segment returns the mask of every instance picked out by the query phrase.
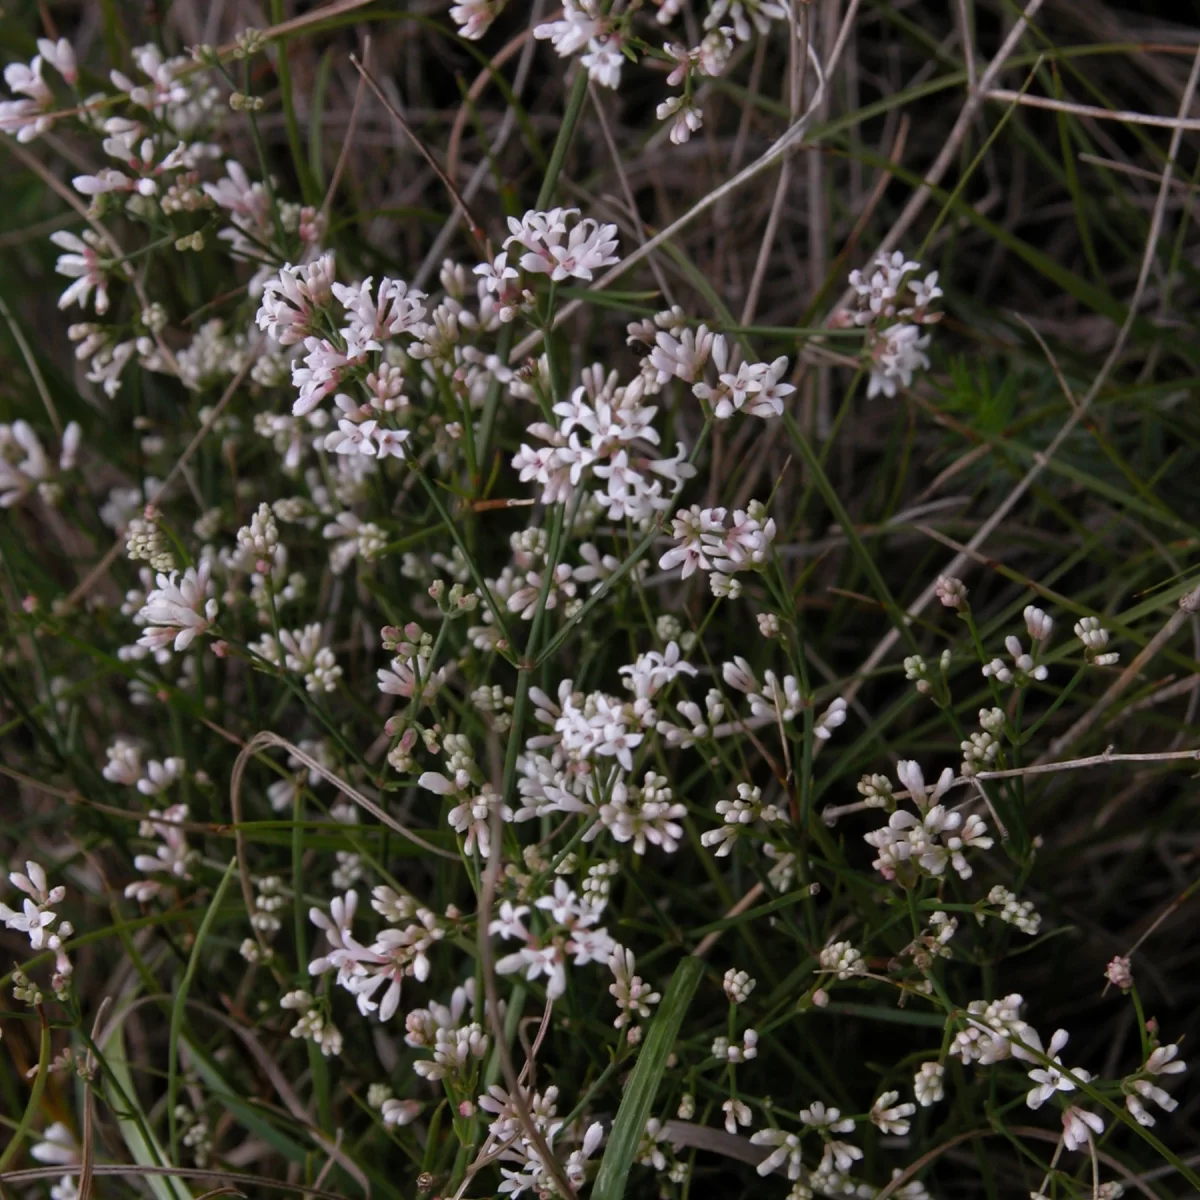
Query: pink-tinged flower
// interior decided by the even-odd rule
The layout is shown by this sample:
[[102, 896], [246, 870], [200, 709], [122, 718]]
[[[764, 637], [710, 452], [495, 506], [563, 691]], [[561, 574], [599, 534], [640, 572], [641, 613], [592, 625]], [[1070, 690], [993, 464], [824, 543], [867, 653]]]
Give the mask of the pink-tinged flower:
[[256, 324], [279, 344], [285, 346], [304, 341], [310, 352], [323, 343], [307, 336], [314, 332], [314, 314], [329, 304], [334, 283], [334, 255], [328, 252], [312, 263], [295, 266], [286, 263], [278, 275], [265, 282]]
[[547, 999], [552, 1001], [560, 998], [566, 989], [565, 962], [562, 949], [559, 945], [552, 943], [542, 948], [526, 947], [512, 954], [503, 957], [496, 962], [496, 971], [501, 974], [509, 974], [524, 970], [526, 980], [532, 981], [545, 975]]
[[1186, 1071], [1186, 1064], [1178, 1058], [1179, 1048], [1177, 1044], [1173, 1043], [1157, 1047], [1150, 1055], [1145, 1063], [1144, 1070], [1153, 1075], [1182, 1073]]
[[598, 6], [594, 0], [566, 0], [562, 17], [554, 21], [540, 24], [534, 28], [534, 37], [541, 40], [550, 40], [559, 57], [569, 57], [581, 49], [602, 31], [603, 23], [598, 16]]
[[234, 159], [225, 162], [226, 176], [215, 183], [204, 182], [201, 189], [220, 208], [230, 213], [252, 229], [265, 228], [270, 220], [270, 199], [263, 185], [250, 180], [244, 168]]
[[13, 92], [25, 98], [0, 102], [0, 131], [14, 134], [21, 143], [32, 141], [50, 128], [54, 119], [45, 113], [54, 106], [53, 94], [42, 78], [42, 56], [38, 55], [28, 65], [18, 62], [10, 63], [4, 70], [5, 82]]
[[400, 333], [413, 334], [425, 319], [426, 311], [423, 301], [427, 298], [425, 293], [408, 285], [405, 281], [386, 278], [381, 279], [378, 289], [372, 294], [373, 279], [369, 278], [357, 285], [346, 286], [336, 282], [332, 284], [333, 294], [345, 308], [349, 321], [341, 331], [344, 338], [360, 352], [382, 350], [382, 342]]
[[1103, 1120], [1099, 1115], [1071, 1106], [1063, 1113], [1063, 1143], [1066, 1149], [1074, 1151], [1086, 1147], [1090, 1141], [1092, 1134], [1101, 1135], [1105, 1128]]
[[599, 223], [590, 217], [574, 222], [580, 213], [575, 209], [554, 209], [547, 212], [529, 211], [521, 221], [509, 217], [510, 236], [504, 243], [505, 250], [517, 245], [527, 251], [520, 257], [520, 266], [528, 272], [546, 274], [554, 281], [561, 281], [570, 277], [592, 280], [594, 270], [617, 263], [619, 259], [613, 252], [617, 249], [616, 225]]
[[377, 448], [377, 454], [380, 459], [391, 457], [403, 460], [407, 457], [405, 452], [404, 447], [410, 436], [410, 431], [380, 427], [376, 427], [372, 435]]
[[110, 306], [106, 276], [100, 264], [97, 236], [91, 231], [85, 231], [83, 238], [65, 229], [51, 234], [51, 242], [68, 253], [61, 254], [56, 263], [56, 273], [76, 280], [62, 293], [57, 305], [61, 310], [75, 303], [85, 307], [93, 290], [95, 290], [94, 309], [99, 316], [105, 314]]
[[215, 620], [219, 610], [217, 600], [213, 598], [209, 563], [203, 562], [199, 569], [188, 567], [181, 578], [178, 571], [156, 576], [157, 589], [151, 592], [137, 617], [147, 626], [138, 644], [157, 650], [172, 642], [176, 652], [186, 649], [197, 635], [205, 633]]
[[459, 28], [459, 35], [468, 40], [478, 40], [482, 38], [504, 6], [506, 0], [462, 0], [450, 8], [449, 15]]
[[314, 337], [306, 337], [303, 342], [308, 352], [302, 363], [292, 367], [292, 381], [300, 393], [292, 408], [293, 416], [304, 416], [313, 411], [325, 397], [335, 392], [340, 384], [343, 371], [353, 360], [352, 356], [339, 350], [331, 342]]

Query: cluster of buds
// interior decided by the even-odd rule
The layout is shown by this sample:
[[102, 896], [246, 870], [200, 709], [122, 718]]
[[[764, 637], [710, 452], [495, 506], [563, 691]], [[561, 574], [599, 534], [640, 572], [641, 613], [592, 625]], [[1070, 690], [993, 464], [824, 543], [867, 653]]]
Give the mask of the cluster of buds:
[[389, 625], [380, 631], [383, 649], [396, 654], [389, 667], [377, 671], [379, 691], [411, 700], [415, 697], [428, 704], [436, 694], [445, 677], [445, 667], [433, 672], [433, 638], [415, 622], [409, 622], [401, 630]]
[[1086, 661], [1092, 665], [1103, 666], [1113, 665], [1119, 661], [1119, 652], [1105, 651], [1110, 636], [1107, 630], [1103, 628], [1098, 617], [1088, 616], [1075, 623], [1074, 632], [1084, 646]]
[[448, 587], [443, 579], [436, 579], [429, 585], [428, 593], [438, 606], [439, 610], [446, 618], [451, 619], [474, 612], [479, 607], [480, 599], [478, 593], [457, 582]]
[[130, 519], [126, 532], [126, 555], [132, 561], [147, 561], [155, 572], [171, 572], [175, 566], [175, 561], [169, 540], [158, 524], [158, 510], [152, 505], [147, 505], [141, 517]]
[[[1030, 901], [1018, 901], [1014, 893], [1001, 885], [997, 885], [988, 892], [987, 902], [997, 910], [992, 914], [1030, 936], [1036, 935], [1040, 928], [1041, 918]], [[978, 921], [982, 924], [987, 914], [982, 909], [977, 914]]]
[[313, 996], [305, 990], [298, 989], [285, 994], [280, 1001], [280, 1008], [300, 1012], [300, 1018], [290, 1032], [292, 1037], [314, 1041], [324, 1057], [335, 1057], [341, 1053], [343, 1041], [342, 1034], [324, 1015], [317, 1006]]
[[[932, 676], [931, 668], [923, 656], [917, 654], [906, 657], [903, 662], [906, 679], [914, 683], [918, 692], [925, 696], [933, 696], [939, 683]], [[952, 657], [950, 649], [945, 649], [939, 657], [938, 668], [943, 682], [950, 665]]]
[[1005, 719], [1003, 711], [997, 708], [979, 710], [980, 730], [971, 734], [960, 745], [964, 755], [961, 767], [962, 776], [972, 778], [981, 771], [993, 769], [1001, 749], [1000, 736], [1004, 731]]

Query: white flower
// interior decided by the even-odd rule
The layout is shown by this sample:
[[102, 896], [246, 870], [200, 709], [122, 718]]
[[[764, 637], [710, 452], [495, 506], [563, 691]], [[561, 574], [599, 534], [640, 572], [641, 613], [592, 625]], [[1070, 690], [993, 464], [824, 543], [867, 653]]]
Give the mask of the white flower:
[[752, 1113], [749, 1107], [742, 1101], [730, 1098], [722, 1104], [722, 1110], [725, 1114], [725, 1130], [731, 1134], [736, 1134], [739, 1126], [750, 1126], [752, 1119]]
[[787, 1177], [793, 1181], [799, 1178], [802, 1167], [799, 1136], [777, 1129], [764, 1129], [753, 1134], [749, 1140], [754, 1145], [775, 1147], [757, 1166], [756, 1171], [760, 1176], [766, 1177], [787, 1163]]
[[908, 790], [915, 805], [924, 813], [931, 805], [936, 805], [940, 799], [950, 788], [953, 782], [953, 771], [949, 768], [945, 768], [939, 777], [937, 784], [931, 789], [927, 789], [920, 765], [913, 760], [900, 760], [897, 764], [896, 771], [897, 777], [903, 786]]
[[508, 222], [511, 233], [503, 244], [505, 251], [514, 246], [525, 249], [519, 260], [524, 271], [549, 275], [556, 283], [571, 277], [591, 281], [594, 270], [617, 263], [620, 258], [613, 253], [617, 248], [616, 225], [600, 223], [591, 218], [576, 219], [580, 210], [556, 208], [547, 212], [529, 210], [521, 220], [510, 217]]
[[608, 960], [608, 965], [614, 977], [614, 983], [607, 988], [616, 1001], [619, 1012], [613, 1023], [616, 1028], [622, 1028], [637, 1018], [644, 1019], [650, 1017], [650, 1006], [658, 1003], [662, 996], [635, 974], [636, 962], [633, 952], [616, 944]]
[[848, 942], [840, 941], [829, 944], [820, 951], [819, 960], [822, 970], [836, 973], [838, 979], [843, 981], [866, 972], [866, 966], [862, 954]]
[[80, 1162], [80, 1149], [69, 1129], [61, 1122], [54, 1122], [46, 1128], [41, 1139], [31, 1147], [30, 1154], [36, 1161], [53, 1165], [72, 1165]]
[[1028, 633], [1032, 640], [1036, 642], [1046, 641], [1052, 631], [1054, 622], [1041, 608], [1030, 605], [1025, 607], [1023, 615]]
[[843, 698], [837, 697], [818, 718], [814, 727], [814, 736], [825, 741], [831, 738], [833, 730], [844, 724], [847, 716], [847, 704]]
[[177, 652], [185, 650], [197, 636], [207, 631], [215, 620], [219, 610], [216, 599], [212, 597], [209, 561], [203, 561], [199, 569], [188, 567], [181, 578], [178, 571], [156, 575], [157, 588], [150, 592], [145, 604], [138, 614], [138, 620], [147, 627], [137, 643], [155, 651], [171, 642]]
[[[1069, 1074], [1060, 1069], [1062, 1065], [1059, 1054], [1070, 1038], [1065, 1030], [1059, 1029], [1054, 1033], [1046, 1055], [1052, 1059], [1052, 1065], [1048, 1067], [1038, 1067], [1027, 1073], [1036, 1086], [1027, 1093], [1026, 1103], [1030, 1109], [1037, 1109], [1057, 1091], [1068, 1092], [1076, 1090], [1076, 1084]], [[1091, 1077], [1088, 1072], [1077, 1069], [1071, 1073], [1084, 1082], [1090, 1081]]]
[[550, 40], [559, 57], [567, 57], [578, 52], [603, 30], [595, 0], [566, 0], [561, 20], [540, 24], [534, 28], [535, 39]]
[[385, 1126], [390, 1128], [405, 1126], [415, 1120], [423, 1110], [423, 1105], [417, 1100], [399, 1100], [390, 1098], [384, 1100], [380, 1108], [381, 1118]]
[[916, 1105], [908, 1102], [897, 1104], [899, 1097], [899, 1091], [888, 1091], [880, 1095], [873, 1104], [870, 1113], [870, 1119], [883, 1133], [901, 1136], [907, 1134], [910, 1128], [910, 1122], [906, 1119], [916, 1111]]
[[1178, 1074], [1186, 1071], [1186, 1064], [1178, 1059], [1179, 1048], [1177, 1044], [1173, 1043], [1157, 1047], [1149, 1056], [1143, 1069], [1150, 1074]]
[[803, 1124], [810, 1127], [828, 1130], [833, 1133], [850, 1132], [855, 1128], [855, 1121], [851, 1118], [842, 1119], [840, 1112], [837, 1108], [826, 1108], [823, 1102], [818, 1100], [813, 1102], [811, 1106], [800, 1111], [800, 1118]]
[[662, 121], [673, 118], [669, 136], [672, 143], [678, 145], [686, 144], [693, 134], [703, 127], [703, 114], [697, 106], [686, 103], [682, 97], [674, 96], [663, 101], [657, 106], [656, 113], [657, 118]]
[[1066, 1149], [1074, 1151], [1087, 1147], [1093, 1133], [1098, 1136], [1104, 1132], [1104, 1121], [1099, 1115], [1071, 1106], [1063, 1114], [1063, 1143]]
[[581, 57], [581, 61], [593, 83], [616, 90], [619, 86], [621, 69], [626, 60], [621, 48], [621, 43], [618, 37], [611, 35], [606, 37], [593, 38], [589, 41], [586, 54]]
[[460, 36], [470, 40], [478, 40], [483, 37], [503, 5], [499, 0], [461, 0], [450, 8], [449, 15], [459, 28]]
[[288, 262], [264, 287], [255, 323], [275, 341], [284, 346], [295, 344], [314, 332], [314, 319], [317, 312], [329, 305], [334, 279], [334, 256], [329, 252], [312, 263], [294, 266]]
[[82, 237], [63, 229], [50, 235], [50, 242], [67, 252], [58, 257], [55, 268], [57, 273], [75, 280], [63, 293], [58, 302], [58, 308], [66, 308], [73, 304], [86, 305], [91, 294], [95, 290], [94, 308], [98, 315], [106, 314], [109, 304], [106, 275], [98, 253], [99, 237], [91, 230], [85, 230]]

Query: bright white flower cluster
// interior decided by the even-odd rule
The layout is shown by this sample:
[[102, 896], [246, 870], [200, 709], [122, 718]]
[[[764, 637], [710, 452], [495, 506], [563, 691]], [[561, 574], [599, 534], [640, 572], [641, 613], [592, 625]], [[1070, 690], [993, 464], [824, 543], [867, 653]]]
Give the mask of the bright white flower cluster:
[[636, 974], [636, 960], [633, 952], [616, 944], [607, 962], [615, 980], [608, 989], [615, 1001], [619, 1012], [613, 1023], [618, 1030], [632, 1025], [626, 1037], [631, 1043], [640, 1039], [640, 1028], [635, 1022], [650, 1018], [652, 1006], [661, 1001], [661, 995]]
[[378, 932], [368, 946], [355, 939], [352, 928], [358, 905], [358, 893], [354, 890], [332, 900], [328, 914], [315, 906], [309, 910], [310, 920], [323, 932], [327, 945], [326, 952], [309, 962], [309, 973], [316, 977], [334, 970], [337, 985], [354, 996], [359, 1011], [364, 1016], [377, 1011], [380, 1022], [388, 1022], [396, 1014], [401, 996], [402, 980], [407, 976], [422, 981], [428, 978], [431, 967], [429, 953], [453, 926], [451, 916], [441, 919], [431, 910], [381, 884], [372, 891], [372, 907], [394, 926]]
[[503, 244], [504, 250], [492, 263], [476, 266], [476, 273], [484, 277], [490, 291], [500, 295], [507, 291], [507, 280], [518, 278], [517, 269], [507, 264], [510, 253], [521, 270], [530, 274], [545, 275], [555, 284], [572, 278], [591, 282], [597, 270], [618, 263], [616, 226], [581, 217], [580, 210], [572, 208], [556, 208], [546, 211], [530, 210], [520, 219], [508, 217], [510, 235]]
[[1045, 681], [1048, 677], [1048, 670], [1045, 664], [1036, 662], [1035, 658], [1024, 650], [1019, 638], [1010, 634], [1005, 640], [1005, 646], [1012, 660], [1011, 669], [1001, 658], [994, 658], [983, 666], [982, 673], [985, 678], [995, 678], [997, 682], [1021, 687], [1026, 686], [1032, 681]]
[[723, 980], [723, 988], [727, 997], [732, 1004], [745, 1003], [756, 986], [756, 980], [743, 970], [731, 968], [725, 972]]
[[826, 945], [820, 952], [819, 961], [822, 970], [836, 974], [838, 980], [843, 981], [864, 974], [866, 970], [866, 964], [861, 953], [848, 941], [837, 941]]
[[714, 596], [736, 599], [741, 593], [742, 583], [735, 577], [736, 573], [761, 569], [766, 563], [776, 532], [775, 519], [767, 517], [764, 505], [753, 500], [745, 510], [737, 510], [730, 514], [722, 507], [702, 509], [696, 505], [678, 511], [672, 520], [671, 531], [675, 545], [659, 558], [659, 568], [668, 572], [681, 567], [681, 578], [686, 579], [698, 569], [710, 573], [710, 585]]
[[620, 386], [616, 371], [606, 373], [598, 363], [583, 373], [583, 381], [569, 399], [551, 406], [557, 422], [539, 421], [528, 426], [528, 435], [542, 444], [524, 443], [511, 462], [523, 482], [535, 481], [542, 487], [542, 503], [569, 503], [586, 475], [597, 481], [591, 495], [610, 520], [642, 523], [669, 509], [685, 482], [696, 474], [681, 443], [671, 458], [658, 457], [654, 450], [661, 440], [652, 423], [659, 407], [642, 403], [647, 393], [642, 379]]
[[729, 1038], [721, 1037], [714, 1039], [711, 1049], [712, 1055], [717, 1061], [736, 1065], [750, 1061], [757, 1057], [758, 1032], [753, 1029], [748, 1029], [743, 1033], [741, 1042], [731, 1042]]
[[760, 788], [741, 782], [737, 788], [737, 798], [732, 800], [721, 800], [716, 803], [716, 813], [723, 818], [724, 824], [716, 829], [707, 831], [701, 835], [701, 844], [707, 847], [716, 847], [714, 854], [718, 857], [728, 856], [738, 841], [751, 826], [759, 825], [768, 827], [785, 823], [788, 819], [785, 811], [770, 803], [763, 804]]
[[[597, 926], [605, 906], [586, 893], [581, 898], [560, 875], [554, 880], [553, 891], [537, 897], [532, 906], [504, 901], [488, 932], [525, 943], [520, 949], [499, 959], [495, 967], [500, 974], [521, 972], [529, 982], [545, 976], [547, 998], [554, 1001], [565, 992], [567, 961], [578, 967], [591, 963], [608, 963], [617, 946], [604, 927]], [[524, 920], [534, 912], [540, 913], [540, 932], [531, 932]]]
[[198, 568], [188, 567], [181, 576], [177, 571], [155, 576], [156, 588], [150, 591], [135, 620], [146, 628], [137, 644], [153, 651], [159, 651], [170, 645], [177, 653], [187, 649], [196, 637], [204, 634], [211, 628], [219, 612], [217, 600], [213, 596], [210, 564], [206, 560]]
[[321, 624], [313, 622], [300, 629], [280, 630], [278, 636], [266, 634], [257, 642], [251, 644], [250, 649], [260, 658], [276, 667], [303, 677], [307, 691], [313, 694], [327, 693], [335, 691], [342, 676], [342, 669], [337, 663], [333, 650], [324, 644]]
[[834, 319], [835, 326], [864, 328], [867, 334], [863, 358], [869, 370], [868, 400], [880, 394], [893, 399], [900, 387], [909, 388], [916, 373], [929, 368], [930, 362], [925, 352], [930, 343], [930, 335], [921, 333], [923, 328], [939, 321], [942, 315], [931, 307], [943, 294], [938, 285], [938, 272], [932, 272], [922, 280], [915, 277], [922, 265], [897, 252], [878, 254], [871, 271], [853, 270], [848, 278], [858, 301], [854, 311], [839, 310]]
[[922, 873], [935, 877], [941, 876], [949, 865], [963, 879], [971, 878], [973, 871], [965, 856], [965, 849], [988, 849], [994, 844], [984, 821], [973, 813], [964, 818], [961, 813], [949, 811], [939, 800], [953, 783], [953, 771], [945, 769], [934, 787], [927, 789], [920, 766], [912, 760], [902, 760], [897, 767], [897, 775], [918, 810], [917, 816], [900, 808], [892, 813], [886, 825], [865, 835], [863, 839], [877, 851], [877, 857], [873, 864], [884, 878], [910, 887]]
[[[55, 964], [52, 986], [54, 993], [61, 998], [66, 995], [73, 969], [65, 947], [74, 932], [71, 922], [61, 919], [55, 909], [66, 897], [66, 889], [62, 886], [49, 887], [45, 870], [38, 862], [27, 861], [24, 872], [13, 871], [8, 874], [8, 882], [24, 894], [21, 909], [15, 910], [0, 902], [0, 920], [8, 929], [27, 935], [31, 949], [35, 951], [48, 950], [54, 952]], [[25, 1001], [31, 1005], [41, 1002], [35, 987], [30, 983], [25, 989]]]
[[4, 68], [5, 84], [19, 98], [0, 101], [0, 131], [15, 136], [20, 143], [28, 143], [49, 130], [55, 121], [50, 112], [56, 107], [54, 94], [42, 75], [44, 63], [50, 65], [69, 86], [77, 82], [77, 67], [75, 53], [69, 41], [63, 37], [57, 41], [42, 38], [37, 41], [38, 53], [27, 65], [20, 62], [11, 63]]
[[674, 378], [691, 385], [691, 392], [706, 405], [716, 419], [725, 421], [740, 411], [766, 419], [782, 414], [786, 397], [795, 391], [794, 386], [782, 381], [788, 367], [787, 358], [781, 357], [769, 362], [735, 362], [735, 354], [724, 335], [715, 333], [702, 324], [695, 328], [691, 327], [683, 310], [679, 306], [658, 313], [652, 318], [630, 324], [627, 328], [629, 345], [649, 348], [641, 371], [647, 386], [657, 391]]

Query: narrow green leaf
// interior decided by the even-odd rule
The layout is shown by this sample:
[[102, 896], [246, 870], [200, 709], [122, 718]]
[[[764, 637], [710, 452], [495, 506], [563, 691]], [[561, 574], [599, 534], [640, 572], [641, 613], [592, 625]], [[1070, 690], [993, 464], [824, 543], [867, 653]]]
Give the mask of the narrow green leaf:
[[39, 1056], [35, 1078], [25, 1110], [12, 1136], [0, 1157], [0, 1173], [5, 1171], [24, 1143], [25, 1139], [32, 1127], [41, 1105], [42, 1097], [49, 1072], [51, 1044], [50, 1026], [39, 1006], [39, 1015], [41, 1019], [41, 1032]]
[[181, 1036], [186, 1002], [204, 943], [220, 909], [221, 902], [234, 873], [237, 861], [236, 856], [230, 860], [197, 933], [182, 981], [174, 997], [171, 1015], [168, 1051], [168, 1071], [167, 1108], [171, 1162], [178, 1163], [178, 1139], [176, 1105], [179, 1084], [178, 1071], [178, 1044]]
[[[112, 1034], [103, 1046], [104, 1088], [105, 1096], [117, 1117], [121, 1137], [133, 1161], [140, 1166], [161, 1167], [167, 1165], [167, 1158], [150, 1129], [148, 1120], [138, 1101], [125, 1050], [122, 1022], [117, 1022]], [[159, 1175], [146, 1175], [146, 1183], [157, 1200], [191, 1200], [191, 1193], [181, 1180]]]
[[627, 1178], [670, 1055], [684, 1017], [704, 970], [704, 960], [689, 956], [680, 964], [672, 978], [663, 1001], [651, 1025], [617, 1113], [592, 1192], [592, 1200], [623, 1200]]

